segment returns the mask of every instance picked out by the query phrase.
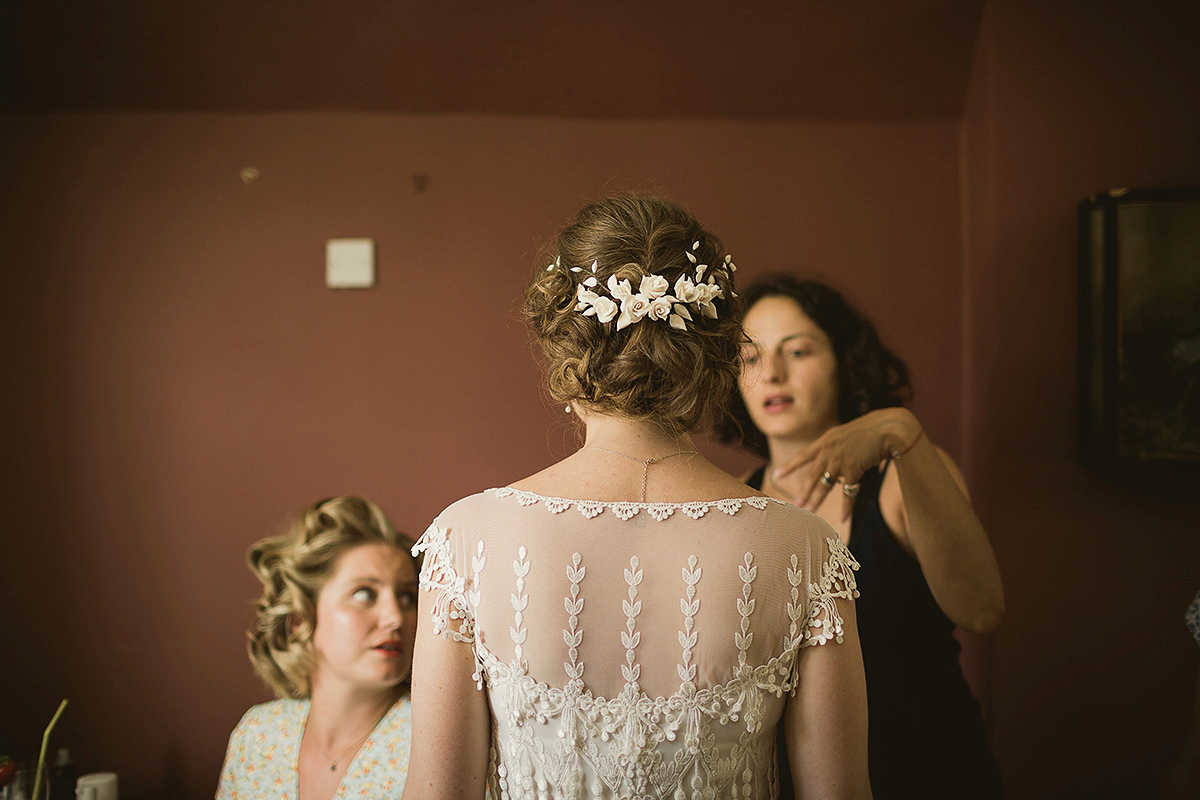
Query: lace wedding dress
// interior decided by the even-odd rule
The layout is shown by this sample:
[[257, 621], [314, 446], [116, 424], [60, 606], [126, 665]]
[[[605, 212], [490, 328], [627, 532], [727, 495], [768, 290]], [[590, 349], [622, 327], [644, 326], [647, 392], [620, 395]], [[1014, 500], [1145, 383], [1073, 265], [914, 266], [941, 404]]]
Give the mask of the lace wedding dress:
[[776, 798], [775, 730], [789, 695], [796, 689], [796, 665], [800, 648], [841, 640], [842, 624], [834, 599], [854, 596], [853, 557], [825, 523], [798, 508], [764, 497], [685, 503], [598, 502], [552, 498], [503, 487], [465, 498], [441, 513], [413, 549], [426, 553], [420, 584], [435, 597], [432, 619], [440, 635], [473, 646], [479, 687], [486, 686], [492, 717], [489, 790], [495, 800], [546, 798]]

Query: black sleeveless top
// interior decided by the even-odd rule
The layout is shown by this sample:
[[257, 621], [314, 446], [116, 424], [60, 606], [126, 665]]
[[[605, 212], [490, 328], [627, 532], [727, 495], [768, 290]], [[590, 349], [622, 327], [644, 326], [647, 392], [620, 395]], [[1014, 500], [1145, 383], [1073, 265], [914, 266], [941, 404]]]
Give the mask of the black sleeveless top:
[[[879, 496], [888, 463], [883, 470], [870, 470], [861, 478], [861, 489], [854, 507], [848, 548], [858, 561], [856, 613], [868, 693], [869, 764], [872, 789], [875, 800], [902, 798], [1003, 798], [999, 769], [989, 749], [978, 703], [972, 696], [958, 662], [960, 647], [953, 635], [954, 626], [934, 600], [917, 561], [901, 548], [883, 518]], [[779, 753], [781, 783], [791, 784], [780, 727]], [[765, 465], [746, 481], [751, 487], [762, 489]], [[781, 797], [792, 798], [791, 785], [785, 785]]]

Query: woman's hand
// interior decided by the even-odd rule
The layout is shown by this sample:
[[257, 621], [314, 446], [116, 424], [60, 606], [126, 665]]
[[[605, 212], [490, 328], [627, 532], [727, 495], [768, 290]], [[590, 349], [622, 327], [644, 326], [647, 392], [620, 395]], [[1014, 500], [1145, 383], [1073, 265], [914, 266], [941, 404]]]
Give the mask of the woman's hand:
[[867, 470], [876, 467], [893, 453], [903, 449], [921, 433], [921, 426], [911, 412], [903, 408], [887, 408], [870, 412], [847, 423], [830, 428], [791, 461], [777, 466], [774, 473], [777, 480], [802, 469], [804, 474], [796, 503], [811, 511], [819, 507], [841, 480], [843, 497], [842, 520], [847, 520], [851, 515], [860, 479]]
[[829, 429], [793, 459], [774, 471], [777, 478], [802, 469], [804, 477], [797, 503], [810, 510], [818, 508], [841, 479], [843, 496], [842, 521], [850, 517], [860, 476], [897, 452], [905, 456], [895, 462], [892, 482], [881, 487], [880, 508], [899, 542], [916, 557], [936, 602], [951, 621], [968, 631], [986, 634], [995, 628], [1004, 614], [1004, 592], [998, 565], [985, 530], [971, 507], [962, 476], [952, 459], [923, 436], [919, 421], [904, 408], [878, 409], [850, 422]]

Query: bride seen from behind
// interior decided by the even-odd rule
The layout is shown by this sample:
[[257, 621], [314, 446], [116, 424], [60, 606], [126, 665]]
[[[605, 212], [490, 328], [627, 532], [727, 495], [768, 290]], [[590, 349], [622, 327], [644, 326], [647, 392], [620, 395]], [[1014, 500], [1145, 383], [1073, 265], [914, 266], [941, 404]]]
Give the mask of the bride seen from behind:
[[615, 197], [586, 207], [565, 227], [526, 291], [525, 313], [543, 350], [549, 394], [577, 415], [586, 432], [583, 448], [535, 475], [458, 501], [440, 514], [416, 546], [425, 553], [413, 681], [413, 750], [405, 798], [440, 798], [516, 798], [553, 797], [776, 798], [776, 728], [784, 727], [797, 797], [869, 798], [866, 761], [866, 697], [854, 611], [854, 560], [828, 525], [810, 513], [752, 491], [698, 454], [687, 434], [712, 426], [737, 383], [742, 335], [733, 263], [716, 238], [683, 208], [655, 197]]

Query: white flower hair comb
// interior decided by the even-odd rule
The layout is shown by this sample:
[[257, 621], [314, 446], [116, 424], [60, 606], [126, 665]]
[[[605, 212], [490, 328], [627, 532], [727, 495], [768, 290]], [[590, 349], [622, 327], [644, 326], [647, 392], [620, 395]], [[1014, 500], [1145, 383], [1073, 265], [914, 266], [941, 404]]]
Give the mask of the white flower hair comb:
[[[673, 288], [674, 294], [667, 293], [672, 288], [667, 278], [654, 272], [642, 277], [637, 292], [633, 291], [630, 280], [619, 280], [612, 274], [602, 288], [597, 276], [598, 260], [592, 263], [589, 274], [577, 287], [577, 303], [574, 310], [586, 316], [594, 316], [603, 326], [616, 318], [616, 331], [645, 319], [667, 322], [673, 328], [687, 330], [687, 322], [695, 320], [689, 308], [704, 316], [715, 319], [719, 316], [713, 300], [724, 299], [724, 291], [716, 282], [714, 271], [706, 264], [700, 264], [694, 252], [701, 246], [698, 239], [684, 255], [694, 268], [695, 280], [685, 273], [677, 279]], [[730, 255], [726, 255], [723, 262], [716, 267], [731, 273], [737, 270]], [[562, 268], [560, 257], [545, 268], [549, 271]], [[585, 267], [569, 267], [569, 273], [586, 273]]]

